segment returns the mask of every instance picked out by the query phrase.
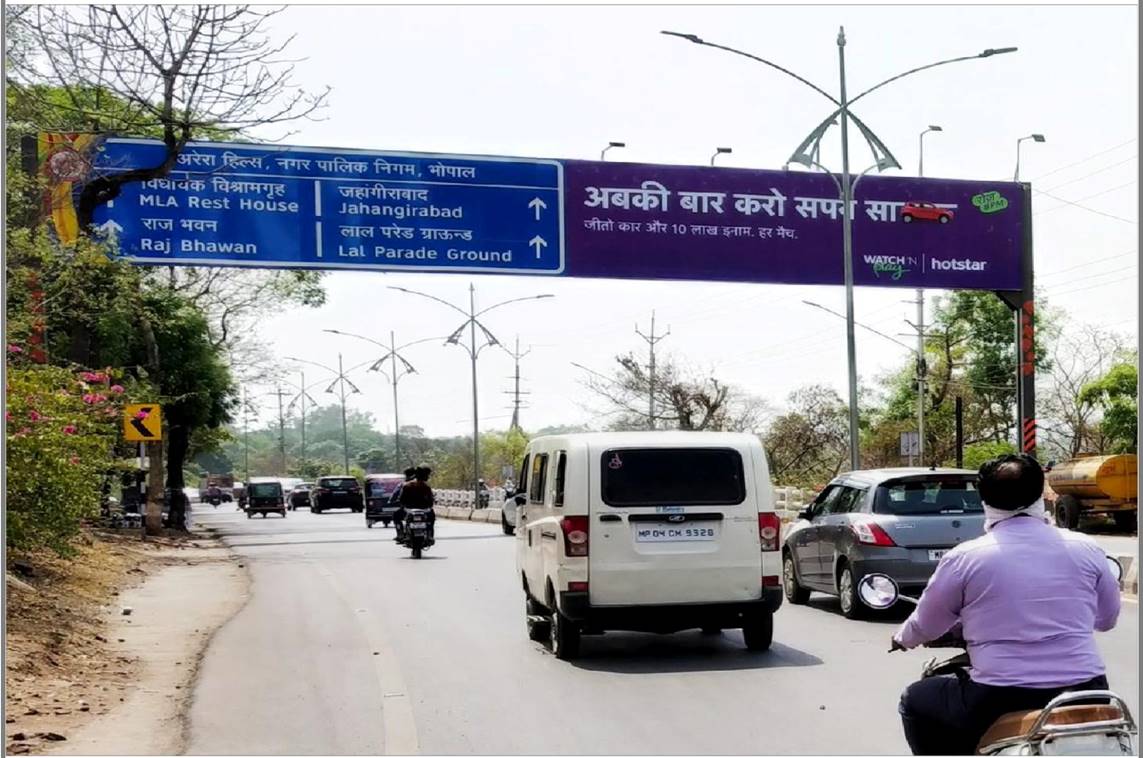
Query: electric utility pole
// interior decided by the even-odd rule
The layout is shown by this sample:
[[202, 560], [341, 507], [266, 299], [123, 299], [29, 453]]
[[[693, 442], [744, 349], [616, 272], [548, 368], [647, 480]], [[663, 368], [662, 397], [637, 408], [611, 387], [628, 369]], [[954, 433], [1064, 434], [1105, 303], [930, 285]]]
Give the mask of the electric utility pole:
[[504, 393], [513, 395], [513, 410], [510, 429], [520, 429], [519, 416], [519, 411], [523, 406], [522, 395], [527, 395], [531, 393], [521, 390], [520, 360], [531, 352], [530, 348], [522, 353], [520, 352], [519, 339], [517, 334], [515, 341], [515, 351], [510, 351], [506, 350], [512, 357], [514, 361], [514, 390]]
[[649, 390], [648, 394], [649, 408], [649, 426], [652, 431], [656, 428], [655, 405], [656, 373], [656, 348], [657, 344], [671, 334], [669, 325], [666, 333], [656, 336], [656, 317], [654, 309], [651, 316], [650, 335], [643, 334], [636, 322], [635, 329], [636, 334], [646, 341], [649, 347]]

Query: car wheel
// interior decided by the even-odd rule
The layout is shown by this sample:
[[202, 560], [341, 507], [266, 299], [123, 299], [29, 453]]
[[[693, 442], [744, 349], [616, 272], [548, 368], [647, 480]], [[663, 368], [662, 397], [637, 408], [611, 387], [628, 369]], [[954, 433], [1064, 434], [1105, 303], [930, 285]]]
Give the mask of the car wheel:
[[246, 514], [248, 519], [251, 519], [253, 514], [252, 513], [248, 511]]
[[1056, 523], [1058, 527], [1071, 530], [1078, 529], [1080, 511], [1079, 502], [1075, 497], [1068, 495], [1063, 495], [1056, 500], [1055, 515]]
[[859, 619], [865, 615], [865, 607], [857, 594], [857, 581], [850, 566], [845, 563], [838, 576], [839, 601], [842, 613], [847, 619]]
[[383, 527], [387, 528], [390, 526], [391, 522], [390, 520], [384, 520], [382, 521]]
[[367, 528], [373, 528], [374, 524], [374, 522], [372, 521], [367, 521]]
[[799, 605], [803, 605], [808, 602], [811, 592], [809, 589], [801, 587], [797, 580], [795, 563], [792, 556], [788, 553], [784, 555], [783, 566], [783, 588], [786, 599], [792, 604]]
[[764, 652], [771, 647], [773, 635], [773, 615], [771, 611], [762, 610], [750, 614], [745, 621], [742, 631], [746, 649], [753, 652]]
[[550, 635], [550, 626], [549, 622], [539, 617], [543, 615], [543, 609], [529, 597], [526, 600], [526, 621], [528, 638], [533, 641], [538, 642], [542, 642], [548, 639]]
[[502, 530], [504, 534], [510, 536], [514, 535], [515, 531], [515, 527], [509, 524], [505, 516], [502, 511], [501, 518]]
[[910, 223], [913, 221], [913, 217], [910, 215], [903, 215], [902, 219], [904, 223]]
[[422, 549], [419, 545], [412, 547], [412, 558], [417, 559], [421, 559], [422, 555]]
[[575, 658], [579, 655], [580, 643], [580, 628], [560, 612], [558, 608], [551, 611], [549, 626], [549, 641], [553, 653], [559, 660], [570, 660]]

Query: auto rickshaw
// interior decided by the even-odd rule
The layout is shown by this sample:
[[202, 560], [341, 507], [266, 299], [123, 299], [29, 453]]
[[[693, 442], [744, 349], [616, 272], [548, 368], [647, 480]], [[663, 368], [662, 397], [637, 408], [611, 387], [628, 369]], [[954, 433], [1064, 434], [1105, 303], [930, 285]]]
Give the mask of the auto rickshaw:
[[246, 490], [246, 512], [247, 518], [251, 518], [256, 513], [261, 513], [263, 519], [269, 513], [279, 513], [284, 519], [287, 509], [284, 493], [280, 482], [257, 482], [248, 484]]

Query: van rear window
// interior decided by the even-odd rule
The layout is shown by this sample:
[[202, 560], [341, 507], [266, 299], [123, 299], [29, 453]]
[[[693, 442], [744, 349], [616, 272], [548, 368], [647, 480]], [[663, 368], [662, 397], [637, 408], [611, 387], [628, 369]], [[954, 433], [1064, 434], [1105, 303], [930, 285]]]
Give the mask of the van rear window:
[[745, 489], [742, 458], [734, 449], [696, 448], [654, 448], [650, 449], [614, 449], [605, 451], [601, 458], [602, 500], [611, 506], [708, 505], [737, 505], [745, 500]]
[[892, 481], [886, 483], [879, 487], [875, 497], [874, 508], [875, 513], [909, 516], [933, 515], [963, 513], [982, 513], [983, 509], [974, 478], [934, 476]]

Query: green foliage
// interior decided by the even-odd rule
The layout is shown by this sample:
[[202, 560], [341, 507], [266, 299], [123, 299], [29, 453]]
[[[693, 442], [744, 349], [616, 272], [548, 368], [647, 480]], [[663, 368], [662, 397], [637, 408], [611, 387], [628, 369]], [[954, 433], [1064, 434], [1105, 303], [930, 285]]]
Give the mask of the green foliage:
[[[964, 450], [963, 459], [963, 468], [973, 470], [977, 470], [987, 461], [1000, 456], [1019, 452], [1013, 443], [1006, 441], [989, 441], [967, 445]], [[953, 466], [955, 460], [946, 463]]]
[[835, 391], [825, 386], [816, 385], [801, 388], [790, 395], [788, 411], [772, 420], [763, 441], [769, 457], [772, 478], [775, 483], [785, 486], [814, 487], [826, 483], [841, 470], [848, 458], [848, 408]]
[[123, 403], [128, 394], [122, 385], [112, 383], [107, 372], [76, 372], [56, 367], [27, 365], [10, 345], [6, 392], [7, 447], [6, 536], [8, 549], [25, 550], [47, 547], [66, 554], [69, 540], [78, 532], [81, 519], [98, 515], [102, 481], [112, 466], [112, 455], [119, 433]]
[[1124, 360], [1112, 366], [1104, 376], [1084, 387], [1080, 396], [1087, 401], [1099, 404], [1104, 412], [1100, 424], [1101, 430], [1109, 441], [1111, 450], [1116, 453], [1136, 453], [1138, 448], [1138, 373], [1137, 352], [1126, 356]]

